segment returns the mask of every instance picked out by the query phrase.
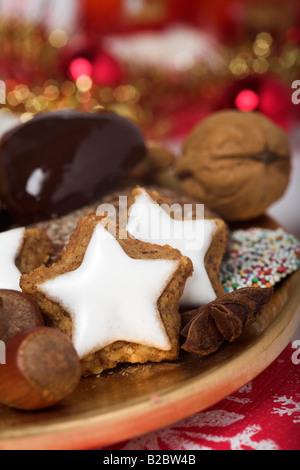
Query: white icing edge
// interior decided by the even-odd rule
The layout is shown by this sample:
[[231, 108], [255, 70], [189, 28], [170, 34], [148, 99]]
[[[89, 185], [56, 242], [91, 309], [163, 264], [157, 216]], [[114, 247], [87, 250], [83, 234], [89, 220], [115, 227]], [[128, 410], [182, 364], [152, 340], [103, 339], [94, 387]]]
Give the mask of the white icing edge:
[[25, 228], [18, 228], [7, 231], [0, 233], [0, 289], [11, 289], [21, 291], [19, 284], [21, 274], [17, 267], [16, 268], [15, 260], [21, 248], [25, 232]]

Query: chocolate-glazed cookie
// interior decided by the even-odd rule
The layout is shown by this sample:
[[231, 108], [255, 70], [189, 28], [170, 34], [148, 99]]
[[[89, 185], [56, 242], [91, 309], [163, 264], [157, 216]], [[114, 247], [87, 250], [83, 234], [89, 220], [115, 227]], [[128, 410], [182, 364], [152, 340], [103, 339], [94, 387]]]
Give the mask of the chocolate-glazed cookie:
[[91, 202], [102, 195], [114, 182], [128, 173], [146, 155], [146, 149], [142, 134], [136, 125], [124, 118], [114, 114], [104, 112], [92, 114], [66, 110], [41, 115], [28, 122], [13, 129], [4, 136], [0, 145], [0, 196], [13, 222], [21, 224], [29, 224], [35, 221], [50, 218], [54, 215], [62, 215]]

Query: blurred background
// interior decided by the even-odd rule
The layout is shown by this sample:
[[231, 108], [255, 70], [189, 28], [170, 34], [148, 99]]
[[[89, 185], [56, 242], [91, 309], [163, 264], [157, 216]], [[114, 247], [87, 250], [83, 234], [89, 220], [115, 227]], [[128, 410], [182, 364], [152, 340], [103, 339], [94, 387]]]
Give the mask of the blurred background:
[[289, 133], [293, 152], [293, 174], [288, 193], [269, 211], [289, 230], [300, 237], [300, 221], [298, 203], [300, 196], [299, 182], [300, 174], [300, 105], [292, 104], [292, 83], [300, 78], [300, 0], [41, 0], [0, 0], [0, 78], [5, 84], [6, 98], [0, 108], [0, 134], [17, 121], [25, 122], [38, 113], [69, 107], [92, 112], [104, 109], [112, 110], [135, 121], [142, 129], [147, 139], [164, 141], [178, 151], [182, 139], [201, 119], [218, 109], [235, 108], [245, 112], [255, 110], [262, 112]]

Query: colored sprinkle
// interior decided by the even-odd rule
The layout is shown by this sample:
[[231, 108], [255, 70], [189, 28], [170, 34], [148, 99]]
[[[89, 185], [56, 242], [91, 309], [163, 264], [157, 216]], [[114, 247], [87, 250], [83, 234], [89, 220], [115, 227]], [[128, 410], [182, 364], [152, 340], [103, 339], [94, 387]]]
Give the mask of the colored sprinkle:
[[230, 246], [227, 254], [222, 263], [220, 275], [220, 279], [227, 293], [242, 287], [249, 286], [257, 286], [268, 287], [273, 286], [284, 278], [289, 274], [295, 271], [299, 268], [300, 260], [300, 243], [298, 239], [292, 235], [287, 233], [283, 229], [271, 230], [256, 228], [251, 228], [247, 230], [240, 230], [232, 231], [230, 235]]

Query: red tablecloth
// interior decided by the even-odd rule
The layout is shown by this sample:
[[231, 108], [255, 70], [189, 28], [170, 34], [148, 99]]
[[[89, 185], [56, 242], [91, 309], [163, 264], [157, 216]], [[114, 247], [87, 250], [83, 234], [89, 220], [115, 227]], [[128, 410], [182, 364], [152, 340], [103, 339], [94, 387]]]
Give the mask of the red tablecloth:
[[110, 450], [116, 449], [121, 450], [300, 450], [300, 350], [293, 349], [291, 343], [270, 366], [254, 380], [243, 387], [239, 391], [206, 410], [168, 427], [114, 446]]

